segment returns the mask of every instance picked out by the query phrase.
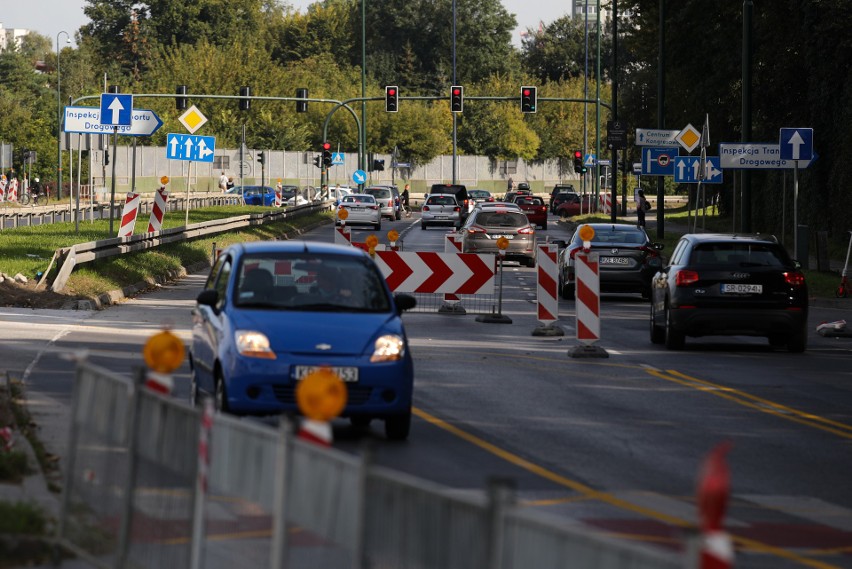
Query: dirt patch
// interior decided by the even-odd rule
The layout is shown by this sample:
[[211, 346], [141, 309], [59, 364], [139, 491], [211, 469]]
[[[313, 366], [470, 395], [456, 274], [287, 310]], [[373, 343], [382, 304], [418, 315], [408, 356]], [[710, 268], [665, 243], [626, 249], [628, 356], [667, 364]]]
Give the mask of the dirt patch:
[[37, 290], [35, 280], [25, 284], [6, 279], [0, 285], [0, 306], [9, 307], [39, 308], [58, 309], [82, 297], [62, 294], [43, 288]]

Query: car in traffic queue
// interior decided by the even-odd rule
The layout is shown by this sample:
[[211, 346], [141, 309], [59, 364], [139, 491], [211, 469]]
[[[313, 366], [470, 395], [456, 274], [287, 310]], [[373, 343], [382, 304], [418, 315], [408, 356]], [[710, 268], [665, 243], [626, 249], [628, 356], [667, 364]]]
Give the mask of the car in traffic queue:
[[460, 215], [462, 224], [473, 208], [474, 202], [469, 197], [466, 186], [461, 184], [433, 184], [430, 189], [429, 193], [424, 197], [434, 194], [450, 194], [454, 195], [460, 208]]
[[495, 199], [491, 192], [486, 190], [480, 189], [469, 189], [468, 192], [469, 199], [473, 202], [474, 207], [480, 203], [485, 203], [494, 202]]
[[512, 207], [493, 207], [489, 204], [483, 207], [476, 207], [459, 230], [462, 242], [462, 253], [479, 253], [500, 254], [498, 240], [503, 236], [509, 241], [504, 253], [505, 260], [515, 261], [531, 267], [535, 266], [535, 253], [536, 235], [535, 228], [524, 213], [514, 203]]
[[[567, 194], [579, 195], [573, 185], [569, 184], [556, 184], [550, 194], [548, 205], [550, 213], [554, 213], [557, 206], [568, 198]], [[556, 198], [561, 194], [566, 194], [564, 197]]]
[[547, 230], [548, 213], [548, 209], [541, 197], [530, 195], [516, 195], [513, 202], [518, 205], [525, 214], [531, 223], [540, 229]]
[[598, 254], [599, 282], [600, 293], [634, 293], [641, 294], [643, 298], [650, 298], [652, 279], [662, 266], [662, 258], [660, 252], [664, 248], [663, 243], [653, 243], [643, 228], [630, 224], [595, 223], [582, 225], [576, 229], [571, 239], [560, 252], [558, 258], [558, 284], [561, 298], [574, 299], [576, 289], [576, 254], [583, 250], [584, 243], [579, 231], [584, 227], [591, 227], [595, 234], [589, 243], [589, 252]]
[[593, 194], [585, 194], [581, 196], [576, 194], [570, 195], [562, 202], [561, 197], [565, 194], [558, 194], [556, 198], [558, 204], [555, 209], [554, 213], [563, 219], [583, 214], [595, 212], [598, 210], [597, 205]]
[[683, 349], [686, 337], [722, 335], [758, 336], [768, 338], [770, 346], [794, 352], [804, 352], [807, 344], [808, 287], [799, 263], [791, 258], [785, 248], [773, 236], [738, 234], [687, 234], [680, 239], [667, 265], [659, 270], [652, 279], [652, 293], [650, 317], [650, 340], [673, 350]]
[[430, 226], [439, 225], [448, 225], [458, 229], [461, 223], [461, 208], [456, 199], [455, 194], [429, 194], [421, 208], [420, 217], [420, 226], [423, 231]]
[[392, 220], [400, 220], [402, 216], [400, 195], [397, 187], [389, 185], [374, 185], [365, 189], [363, 193], [373, 195], [380, 206], [382, 216]]
[[241, 196], [246, 205], [265, 206], [270, 207], [275, 206], [276, 196], [275, 189], [268, 186], [250, 185], [244, 186], [235, 186], [226, 191], [224, 195], [235, 196]]
[[397, 440], [407, 439], [410, 431], [414, 369], [401, 314], [417, 304], [413, 295], [392, 293], [376, 264], [365, 251], [353, 247], [307, 241], [289, 240], [236, 243], [224, 249], [214, 264], [193, 310], [193, 329], [189, 360], [191, 372], [191, 401], [196, 405], [204, 395], [212, 396], [216, 409], [237, 415], [298, 414], [297, 389], [302, 380], [320, 370], [332, 372], [343, 381], [347, 397], [340, 417], [348, 417], [354, 426], [367, 426], [374, 419], [384, 420], [386, 437]]
[[[377, 232], [381, 229], [381, 208], [373, 196], [369, 194], [350, 194], [343, 197], [337, 207], [337, 212], [335, 218], [335, 225], [372, 225]], [[342, 210], [346, 212], [345, 219], [341, 216]]]
[[510, 203], [514, 203], [514, 198], [519, 195], [532, 195], [532, 191], [527, 189], [525, 190], [513, 190], [508, 192], [503, 196], [502, 201]]

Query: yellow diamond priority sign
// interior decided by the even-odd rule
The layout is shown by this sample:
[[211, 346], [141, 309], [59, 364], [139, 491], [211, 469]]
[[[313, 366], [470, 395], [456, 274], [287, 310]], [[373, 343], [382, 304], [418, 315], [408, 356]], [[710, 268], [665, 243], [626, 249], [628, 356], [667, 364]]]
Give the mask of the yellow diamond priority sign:
[[688, 152], [692, 152], [698, 145], [701, 139], [701, 133], [689, 123], [676, 137], [677, 142]]
[[179, 117], [179, 120], [184, 127], [188, 130], [190, 134], [194, 134], [199, 128], [205, 124], [208, 120], [196, 107], [194, 104], [188, 110]]

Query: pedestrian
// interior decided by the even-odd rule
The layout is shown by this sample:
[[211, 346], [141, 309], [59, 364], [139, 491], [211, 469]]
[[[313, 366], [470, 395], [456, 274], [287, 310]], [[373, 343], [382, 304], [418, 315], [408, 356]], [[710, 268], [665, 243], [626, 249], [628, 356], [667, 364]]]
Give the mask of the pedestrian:
[[642, 189], [637, 190], [636, 203], [637, 209], [638, 227], [645, 227], [646, 224], [645, 219], [645, 213], [651, 208], [650, 204], [646, 198]]
[[411, 215], [409, 206], [410, 192], [410, 184], [406, 183], [403, 191], [401, 194], [401, 198], [404, 214], [407, 218]]
[[228, 185], [229, 179], [224, 171], [222, 171], [221, 175], [218, 182], [219, 188], [222, 192], [226, 192], [229, 187]]
[[233, 177], [228, 177], [226, 183], [226, 191], [227, 189], [231, 189], [235, 186], [234, 185]]
[[512, 178], [510, 177], [508, 180], [508, 191], [513, 191], [514, 189], [514, 182]]

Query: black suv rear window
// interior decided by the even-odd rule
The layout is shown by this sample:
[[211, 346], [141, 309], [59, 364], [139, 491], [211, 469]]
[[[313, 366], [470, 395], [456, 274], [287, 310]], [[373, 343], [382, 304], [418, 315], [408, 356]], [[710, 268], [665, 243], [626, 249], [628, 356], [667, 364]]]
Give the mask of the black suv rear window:
[[719, 265], [784, 267], [788, 262], [787, 256], [780, 247], [766, 244], [726, 243], [710, 243], [697, 246], [692, 252], [690, 258], [690, 265]]

